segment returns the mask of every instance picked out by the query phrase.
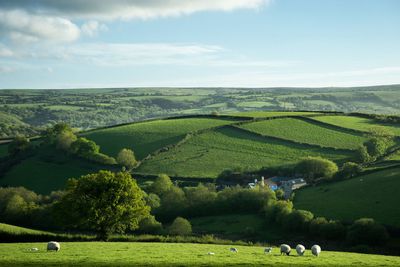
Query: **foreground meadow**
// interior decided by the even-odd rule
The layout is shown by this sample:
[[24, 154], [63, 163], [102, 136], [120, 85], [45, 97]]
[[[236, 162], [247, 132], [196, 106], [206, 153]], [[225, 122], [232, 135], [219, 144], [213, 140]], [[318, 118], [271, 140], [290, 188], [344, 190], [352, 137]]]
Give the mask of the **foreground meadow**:
[[[224, 245], [169, 243], [159, 243], [88, 242], [84, 243], [61, 243], [61, 252], [45, 252], [46, 243], [26, 243], [0, 244], [0, 266], [63, 266], [67, 265], [80, 266], [193, 266], [400, 266], [400, 257], [359, 254], [355, 253], [327, 252], [323, 251], [319, 257], [314, 257], [308, 250], [304, 257], [294, 256], [280, 256], [278, 248], [274, 248], [272, 254], [265, 255], [262, 247], [235, 246], [240, 252], [232, 254], [229, 250], [230, 246]], [[39, 248], [37, 252], [28, 251], [34, 247]], [[207, 255], [211, 251], [216, 255]]]

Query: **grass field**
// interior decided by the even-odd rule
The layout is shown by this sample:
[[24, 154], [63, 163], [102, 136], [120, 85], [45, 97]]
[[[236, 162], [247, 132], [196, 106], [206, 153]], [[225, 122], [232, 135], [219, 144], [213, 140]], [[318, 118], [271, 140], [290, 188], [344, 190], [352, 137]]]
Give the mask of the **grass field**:
[[29, 235], [34, 235], [49, 234], [51, 235], [52, 233], [44, 231], [30, 229], [28, 228], [20, 227], [8, 224], [0, 223], [0, 233], [7, 233], [17, 235], [22, 235], [20, 234]]
[[[281, 240], [285, 235], [285, 232], [277, 225], [267, 224], [265, 218], [256, 214], [230, 214], [232, 215], [208, 216], [194, 218], [190, 220], [194, 232], [200, 234], [212, 234], [218, 236], [220, 236], [225, 239], [239, 239], [244, 237], [249, 238], [256, 236], [258, 240], [264, 240], [270, 242], [277, 240]], [[291, 237], [293, 240], [293, 235], [291, 232]]]
[[15, 166], [0, 179], [0, 186], [22, 186], [26, 188], [42, 194], [47, 194], [55, 190], [64, 189], [68, 178], [78, 178], [82, 175], [98, 171], [100, 169], [104, 169], [99, 166], [77, 158], [63, 158], [62, 161], [54, 162], [45, 161], [41, 158], [37, 156], [26, 159], [16, 166]]
[[356, 130], [367, 132], [372, 128], [383, 127], [391, 131], [394, 135], [400, 136], [400, 125], [390, 124], [378, 123], [371, 119], [364, 118], [352, 116], [319, 116], [317, 117], [313, 117], [313, 119], [323, 122], [338, 126]]
[[[270, 255], [264, 254], [263, 247], [241, 246], [235, 246], [239, 252], [235, 253], [228, 252], [231, 246], [224, 245], [169, 243], [135, 243], [99, 242], [73, 243], [63, 242], [59, 252], [46, 252], [46, 243], [24, 243], [0, 244], [0, 266], [7, 266], [132, 266], [400, 266], [400, 257], [337, 252], [323, 251], [319, 257], [313, 257], [308, 249], [304, 256], [280, 256], [276, 247]], [[39, 248], [37, 252], [28, 251], [34, 247]], [[207, 255], [211, 251], [216, 255]]]
[[266, 117], [272, 117], [291, 116], [298, 116], [317, 115], [321, 113], [315, 112], [301, 112], [275, 111], [256, 111], [254, 112], [236, 112], [232, 114], [227, 114], [229, 115], [238, 116], [253, 117], [257, 118]]
[[351, 157], [352, 153], [346, 153], [328, 149], [309, 147], [261, 137], [256, 135], [232, 128], [223, 128], [216, 131], [204, 133], [193, 137], [181, 146], [171, 149], [167, 152], [161, 153], [151, 159], [144, 162], [135, 172], [156, 174], [165, 173], [173, 176], [194, 177], [201, 177], [216, 178], [223, 170], [237, 167], [252, 170], [256, 170], [262, 167], [270, 167], [296, 163], [300, 158], [308, 156], [320, 156], [334, 160], [340, 161]]
[[282, 119], [276, 119], [243, 124], [240, 127], [263, 135], [277, 137], [290, 140], [297, 142], [320, 145], [320, 146], [344, 149], [357, 149], [366, 139], [365, 137], [327, 128], [322, 126], [307, 122], [300, 119], [290, 118], [284, 118]]
[[142, 159], [150, 153], [167, 145], [175, 143], [182, 139], [187, 133], [199, 130], [223, 125], [231, 123], [233, 121], [221, 119], [195, 118], [190, 118], [186, 119], [159, 120], [132, 124], [124, 126], [98, 130], [84, 134], [84, 136], [94, 141], [101, 146], [102, 152], [115, 157], [122, 148], [129, 148], [135, 151], [137, 158]]
[[400, 197], [398, 190], [400, 187], [400, 168], [396, 168], [381, 171], [340, 182], [312, 187], [305, 188], [297, 191], [294, 203], [296, 208], [301, 209], [310, 210], [317, 216], [324, 216], [328, 218], [339, 219], [349, 221], [363, 217], [368, 217], [373, 218], [382, 223], [396, 226], [400, 226], [400, 210], [396, 206], [400, 201]]

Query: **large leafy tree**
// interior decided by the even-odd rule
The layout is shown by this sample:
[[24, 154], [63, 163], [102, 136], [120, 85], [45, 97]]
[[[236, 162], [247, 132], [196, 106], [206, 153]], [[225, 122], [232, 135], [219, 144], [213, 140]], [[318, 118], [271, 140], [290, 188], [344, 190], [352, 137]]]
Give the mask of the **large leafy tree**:
[[132, 230], [137, 229], [140, 221], [149, 215], [150, 208], [146, 205], [143, 192], [129, 173], [125, 172], [114, 173], [109, 171], [100, 171], [96, 173], [83, 176], [79, 179], [69, 179], [67, 192], [60, 202], [58, 207], [65, 225], [76, 228], [96, 231], [101, 239], [107, 240], [110, 234], [115, 233], [124, 233], [128, 230]]

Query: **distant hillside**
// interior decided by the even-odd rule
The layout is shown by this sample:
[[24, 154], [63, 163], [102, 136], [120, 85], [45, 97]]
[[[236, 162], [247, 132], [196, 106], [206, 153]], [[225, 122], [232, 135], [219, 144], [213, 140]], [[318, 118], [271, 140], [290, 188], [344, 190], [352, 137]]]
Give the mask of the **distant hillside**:
[[[381, 86], [342, 88], [115, 88], [93, 89], [43, 90], [0, 90], [0, 137], [14, 136], [19, 134], [36, 135], [44, 128], [59, 121], [64, 121], [77, 128], [84, 129], [90, 129], [124, 123], [128, 123], [145, 119], [188, 114], [208, 114], [212, 112], [227, 113], [255, 111], [304, 110], [354, 112], [400, 115], [400, 85], [385, 85]], [[14, 123], [10, 118], [15, 118], [20, 122]], [[19, 124], [24, 123], [24, 128]]]

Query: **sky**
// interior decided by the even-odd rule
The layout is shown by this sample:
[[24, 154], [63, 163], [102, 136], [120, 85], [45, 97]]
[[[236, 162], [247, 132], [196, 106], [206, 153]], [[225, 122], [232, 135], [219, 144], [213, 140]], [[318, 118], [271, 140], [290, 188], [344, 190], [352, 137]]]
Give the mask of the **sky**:
[[112, 0], [0, 0], [0, 88], [78, 88], [101, 87], [287, 87], [312, 87], [357, 86], [388, 84], [400, 84], [400, 1], [396, 0]]

